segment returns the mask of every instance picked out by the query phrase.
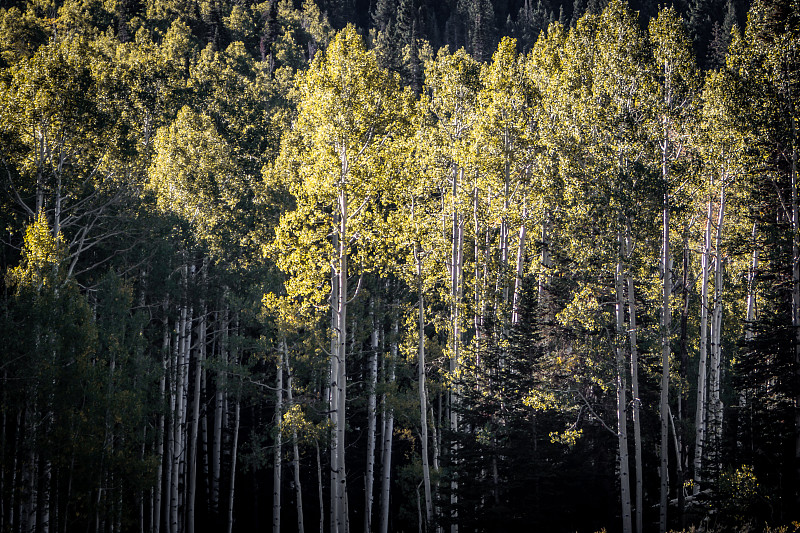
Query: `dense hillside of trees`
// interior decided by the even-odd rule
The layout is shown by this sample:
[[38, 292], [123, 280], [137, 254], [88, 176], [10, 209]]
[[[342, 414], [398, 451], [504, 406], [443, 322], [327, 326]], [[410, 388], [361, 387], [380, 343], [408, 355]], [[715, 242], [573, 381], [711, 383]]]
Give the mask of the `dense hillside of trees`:
[[0, 272], [0, 533], [309, 531], [623, 531], [795, 531], [800, 520], [800, 201], [797, 176], [800, 75], [800, 5], [794, 0], [688, 0], [669, 5], [652, 2], [515, 0], [268, 0], [261, 3], [212, 0], [7, 0], [0, 3]]

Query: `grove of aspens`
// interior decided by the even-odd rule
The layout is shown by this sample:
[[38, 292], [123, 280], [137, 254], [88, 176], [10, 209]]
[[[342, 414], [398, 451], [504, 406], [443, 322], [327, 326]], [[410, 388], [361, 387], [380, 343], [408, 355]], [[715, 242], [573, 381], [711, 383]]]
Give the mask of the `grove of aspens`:
[[481, 532], [749, 532], [794, 533], [800, 529], [800, 0], [33, 0], [0, 1], [0, 533]]

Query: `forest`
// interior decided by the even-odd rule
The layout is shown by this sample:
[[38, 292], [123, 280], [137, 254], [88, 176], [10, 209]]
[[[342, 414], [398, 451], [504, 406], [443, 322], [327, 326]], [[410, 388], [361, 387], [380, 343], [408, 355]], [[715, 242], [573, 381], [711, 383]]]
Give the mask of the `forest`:
[[573, 0], [0, 0], [0, 533], [371, 532], [800, 532], [800, 203], [798, 177], [800, 66], [799, 0]]

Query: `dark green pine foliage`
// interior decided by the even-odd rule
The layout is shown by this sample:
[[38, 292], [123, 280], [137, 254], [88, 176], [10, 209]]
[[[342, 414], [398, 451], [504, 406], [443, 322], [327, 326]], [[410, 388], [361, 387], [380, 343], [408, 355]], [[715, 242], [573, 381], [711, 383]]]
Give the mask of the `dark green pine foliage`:
[[[462, 526], [469, 530], [502, 531], [542, 531], [581, 527], [597, 528], [603, 520], [603, 498], [587, 498], [597, 504], [597, 513], [580, 516], [568, 516], [562, 503], [576, 494], [603, 493], [606, 480], [586, 473], [587, 460], [596, 464], [613, 458], [589, 449], [579, 440], [573, 446], [555, 442], [552, 436], [572, 425], [571, 415], [556, 406], [534, 409], [526, 398], [539, 394], [561, 396], [568, 376], [559, 375], [555, 352], [543, 330], [547, 328], [540, 315], [536, 282], [528, 277], [525, 283], [518, 324], [511, 327], [507, 337], [503, 337], [502, 326], [495, 316], [487, 315], [486, 336], [464, 366], [460, 385], [463, 395], [459, 406], [461, 430], [457, 436], [459, 497], [457, 510]], [[443, 501], [445, 510], [449, 501]]]

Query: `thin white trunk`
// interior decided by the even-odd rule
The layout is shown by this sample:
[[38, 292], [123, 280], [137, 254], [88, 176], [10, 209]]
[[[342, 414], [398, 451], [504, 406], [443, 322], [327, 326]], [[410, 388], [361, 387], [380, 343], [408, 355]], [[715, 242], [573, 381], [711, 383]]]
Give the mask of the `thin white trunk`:
[[751, 342], [754, 336], [753, 326], [756, 319], [756, 308], [755, 279], [759, 264], [759, 250], [757, 242], [757, 222], [754, 222], [751, 235], [753, 248], [752, 254], [751, 265], [748, 275], [748, 282], [746, 308], [746, 322], [745, 339]]
[[336, 500], [336, 533], [347, 533], [348, 522], [345, 453], [346, 397], [346, 349], [347, 329], [346, 324], [348, 288], [348, 235], [347, 231], [348, 211], [348, 198], [343, 188], [339, 195], [339, 201], [338, 258], [338, 278], [337, 327], [336, 336], [337, 346], [334, 354], [338, 361], [338, 370], [333, 387], [337, 392], [336, 404], [337, 418], [337, 423], [334, 427], [337, 459], [335, 494]]
[[[295, 427], [292, 430], [292, 446], [293, 460], [292, 458], [297, 514], [297, 529], [298, 533], [304, 533], [304, 516], [302, 494], [302, 489], [300, 475], [300, 459], [298, 443], [298, 435]], [[291, 408], [294, 405], [293, 400], [293, 372], [290, 365], [288, 349], [284, 350], [284, 363], [287, 374], [287, 387], [286, 385], [288, 403]], [[283, 347], [286, 348], [285, 342]]]
[[512, 310], [512, 325], [517, 325], [519, 321], [519, 316], [522, 294], [522, 287], [524, 263], [526, 239], [526, 231], [525, 220], [527, 216], [527, 208], [524, 208], [519, 233], [519, 242], [516, 261], [516, 267], [514, 288]]
[[[637, 310], [634, 281], [629, 273], [627, 279], [628, 290], [627, 294], [629, 314], [629, 333], [631, 352], [630, 360], [631, 370], [631, 382], [633, 399], [632, 404], [632, 414], [634, 434], [635, 502], [635, 511], [636, 533], [642, 533], [643, 521], [643, 483], [641, 425], [640, 415], [641, 407], [638, 379], [638, 365]], [[630, 255], [631, 247], [628, 242], [628, 252]]]
[[[798, 157], [796, 143], [797, 135], [793, 101], [789, 99], [792, 103], [791, 124], [792, 122], [791, 184], [792, 236], [792, 324], [795, 334], [794, 343], [795, 383], [800, 382], [800, 203], [798, 196], [797, 161]], [[800, 481], [800, 407], [800, 391], [795, 395], [795, 477], [796, 483]], [[796, 504], [800, 504], [800, 491], [796, 491]]]
[[[222, 434], [227, 378], [224, 367], [228, 362], [229, 347], [230, 313], [229, 307], [226, 301], [221, 328], [221, 343], [218, 355], [221, 368], [216, 372], [215, 389], [213, 444], [211, 464], [212, 468], [211, 491], [211, 512], [215, 514], [219, 513], [220, 487], [221, 479]], [[225, 289], [223, 298], [227, 300], [227, 291]]]
[[234, 507], [235, 485], [238, 442], [240, 423], [240, 406], [241, 402], [238, 393], [235, 400], [234, 413], [234, 425], [232, 435], [231, 460], [231, 465], [229, 489], [228, 510], [227, 529], [227, 533], [232, 533], [234, 518]]
[[[623, 527], [623, 533], [632, 533], [629, 463], [627, 428], [626, 372], [625, 357], [622, 341], [625, 335], [624, 312], [623, 265], [620, 257], [617, 263], [615, 278], [616, 302], [616, 339], [615, 343], [617, 380], [617, 431], [619, 455], [619, 468], [621, 504]], [[622, 254], [622, 238], [621, 233], [618, 237], [620, 249], [619, 253]]]
[[[389, 527], [389, 514], [390, 496], [392, 452], [394, 421], [394, 412], [391, 406], [385, 407], [385, 413], [383, 437], [382, 456], [381, 512], [380, 527], [380, 533], [388, 533]], [[394, 383], [395, 379], [395, 368], [398, 349], [398, 343], [399, 325], [397, 317], [395, 317], [392, 324], [393, 333], [391, 342], [388, 383]], [[386, 406], [386, 397], [384, 394], [384, 401]]]
[[722, 242], [724, 219], [726, 204], [726, 188], [723, 182], [720, 193], [720, 203], [717, 222], [714, 303], [711, 328], [711, 367], [710, 385], [710, 411], [711, 429], [715, 445], [715, 466], [719, 467], [719, 444], [722, 436], [723, 408], [721, 397], [721, 382], [722, 354], [721, 337], [723, 306], [723, 300], [722, 296], [724, 260], [722, 252]]
[[[156, 438], [156, 455], [158, 462], [153, 498], [152, 513], [152, 517], [153, 524], [151, 530], [154, 533], [160, 533], [161, 522], [162, 488], [164, 484], [163, 470], [164, 460], [165, 414], [159, 413], [157, 422], [158, 428], [158, 432]], [[165, 397], [169, 355], [169, 342], [170, 336], [168, 319], [166, 315], [162, 320], [163, 333], [162, 346], [162, 371], [159, 382], [159, 398], [161, 398], [162, 404], [166, 404]], [[164, 307], [165, 314], [169, 303], [165, 302]]]
[[280, 340], [280, 350], [278, 354], [278, 362], [276, 372], [276, 401], [274, 414], [275, 436], [275, 440], [273, 446], [273, 490], [272, 513], [272, 527], [273, 533], [280, 533], [281, 527], [281, 496], [282, 462], [282, 429], [283, 403], [283, 368], [284, 354], [288, 352], [285, 339]]
[[370, 314], [372, 319], [373, 329], [371, 336], [371, 349], [368, 361], [369, 370], [367, 424], [367, 449], [365, 479], [365, 498], [364, 531], [368, 532], [372, 531], [372, 517], [374, 477], [377, 419], [377, 397], [376, 393], [377, 385], [379, 333], [379, 322], [375, 315], [373, 298], [370, 302]]
[[205, 303], [201, 301], [201, 314], [198, 325], [198, 347], [196, 351], [193, 395], [192, 402], [191, 434], [189, 442], [189, 451], [187, 509], [187, 533], [194, 533], [195, 527], [195, 506], [197, 482], [198, 439], [200, 419], [200, 400], [202, 369], [205, 358], [207, 328]]
[[[671, 347], [671, 302], [672, 280], [671, 271], [669, 194], [665, 191], [663, 203], [662, 246], [662, 296], [661, 331], [662, 357], [662, 369], [660, 399], [661, 442], [659, 451], [660, 457], [660, 490], [659, 523], [660, 532], [665, 533], [667, 525], [667, 512], [669, 485], [668, 480], [668, 458], [669, 444], [668, 440], [669, 404], [669, 379]], [[668, 169], [665, 155], [663, 166], [666, 181]]]
[[425, 504], [426, 527], [431, 527], [433, 516], [428, 446], [428, 440], [427, 403], [425, 357], [425, 320], [422, 272], [422, 259], [419, 251], [415, 245], [414, 253], [415, 257], [418, 287], [418, 382], [420, 409], [421, 450]]
[[[452, 199], [453, 203], [452, 250], [451, 262], [452, 334], [452, 351], [449, 363], [449, 371], [451, 376], [455, 376], [459, 366], [459, 362], [461, 341], [460, 316], [461, 298], [463, 291], [462, 275], [463, 271], [463, 250], [464, 232], [463, 221], [457, 208], [458, 182], [463, 176], [463, 169], [459, 169], [453, 176]], [[453, 441], [451, 448], [452, 475], [450, 501], [453, 510], [451, 514], [451, 533], [458, 533], [458, 523], [456, 507], [457, 503], [458, 484], [456, 474], [458, 469], [456, 464], [457, 444]], [[450, 429], [454, 435], [458, 428], [458, 417], [456, 407], [458, 396], [457, 386], [452, 385], [449, 392], [450, 396], [449, 406], [450, 410]]]
[[707, 214], [705, 236], [701, 262], [702, 277], [701, 286], [701, 307], [699, 361], [695, 424], [695, 445], [693, 467], [694, 471], [693, 486], [693, 494], [697, 495], [700, 491], [702, 479], [703, 456], [706, 434], [706, 413], [707, 383], [707, 354], [708, 342], [707, 338], [708, 328], [708, 296], [709, 260], [711, 241], [711, 229], [713, 210], [713, 203], [709, 200]]
[[318, 440], [315, 440], [317, 471], [319, 512], [320, 519], [319, 520], [319, 532], [324, 533], [324, 520], [325, 516], [324, 507], [323, 484], [322, 464], [321, 459], [320, 448]]

